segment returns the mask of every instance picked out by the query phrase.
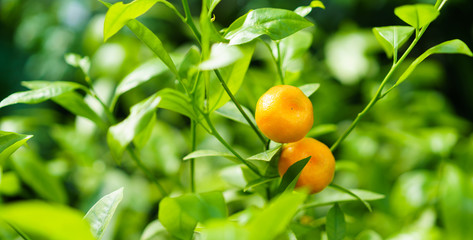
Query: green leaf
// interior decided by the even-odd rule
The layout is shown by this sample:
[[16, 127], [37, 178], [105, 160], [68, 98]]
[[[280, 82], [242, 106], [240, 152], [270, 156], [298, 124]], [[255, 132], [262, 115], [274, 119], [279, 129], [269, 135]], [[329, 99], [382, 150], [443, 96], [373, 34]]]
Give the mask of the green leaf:
[[163, 89], [146, 99], [138, 103], [131, 108], [130, 114], [126, 119], [119, 123], [110, 127], [107, 136], [107, 141], [114, 157], [118, 161], [126, 148], [135, 138], [139, 134], [146, 129], [153, 117], [154, 113], [158, 107], [171, 110], [180, 113], [189, 117], [195, 119], [194, 113], [190, 101], [187, 96], [177, 90], [169, 89]]
[[334, 205], [329, 211], [326, 218], [327, 219], [326, 226], [327, 235], [329, 240], [340, 240], [344, 239], [345, 236], [346, 226], [344, 215], [337, 202]]
[[87, 223], [82, 220], [82, 213], [68, 207], [57, 205], [53, 205], [37, 201], [30, 201], [26, 202], [18, 202], [0, 206], [0, 218], [21, 230], [26, 232], [26, 233], [42, 237], [42, 239], [61, 240], [94, 240]]
[[[243, 57], [238, 60], [233, 64], [229, 66], [219, 69], [220, 72], [230, 91], [234, 94], [238, 91], [242, 83], [249, 66], [255, 48], [255, 44], [246, 44], [239, 47], [243, 54]], [[230, 100], [230, 98], [221, 85], [221, 84], [215, 77], [210, 83], [209, 108], [211, 112], [221, 107]]]
[[313, 0], [309, 6], [301, 6], [295, 9], [294, 12], [303, 17], [307, 16], [312, 10], [314, 8], [320, 8], [325, 9], [325, 7], [322, 1], [316, 0], [314, 2]]
[[307, 137], [311, 137], [313, 138], [330, 133], [335, 132], [337, 129], [337, 125], [335, 124], [320, 124], [322, 125], [318, 125], [313, 128], [307, 133]]
[[[93, 110], [91, 109], [82, 96], [73, 91], [69, 91], [71, 92], [66, 92], [50, 99], [52, 100], [74, 114], [80, 116], [90, 119], [98, 125], [103, 125], [103, 122], [99, 115]], [[52, 82], [44, 81], [30, 81], [26, 82], [23, 82], [23, 85], [33, 90], [41, 89], [48, 86]]]
[[383, 48], [390, 59], [394, 52], [397, 52], [400, 47], [407, 41], [414, 31], [414, 28], [407, 26], [388, 26], [386, 27], [379, 27], [373, 28], [373, 32], [376, 38]]
[[314, 83], [312, 84], [306, 84], [302, 86], [299, 86], [299, 89], [308, 97], [310, 97], [312, 95], [319, 89], [320, 85], [319, 83]]
[[414, 5], [406, 5], [395, 8], [395, 15], [399, 17], [402, 20], [416, 29], [419, 29], [429, 24], [437, 18], [440, 12], [432, 5], [428, 4], [416, 4]]
[[8, 132], [0, 131], [0, 166], [4, 165], [4, 161], [13, 153], [20, 147], [28, 141], [34, 135], [26, 135], [10, 132]]
[[364, 204], [366, 208], [371, 212], [372, 212], [371, 206], [370, 206], [368, 202], [363, 199], [351, 191], [341, 186], [335, 184], [331, 184], [330, 186], [335, 189], [348, 194], [356, 198], [357, 199]]
[[217, 43], [212, 46], [209, 59], [206, 60], [200, 64], [199, 68], [202, 70], [212, 70], [217, 69], [231, 65], [239, 59], [243, 57], [243, 54], [239, 47], [226, 44], [227, 43]]
[[[225, 38], [229, 40], [231, 45], [237, 45], [249, 42], [262, 35], [267, 35], [273, 40], [279, 40], [289, 36], [298, 31], [313, 25], [313, 24], [304, 18], [292, 11], [283, 9], [269, 8], [261, 8], [250, 11], [242, 24], [237, 28], [233, 25], [233, 29], [226, 34]], [[240, 24], [242, 20], [237, 18], [237, 23]], [[230, 27], [232, 28], [233, 23]]]
[[32, 188], [38, 195], [47, 200], [56, 202], [61, 203], [67, 203], [67, 195], [65, 189], [60, 180], [51, 174], [43, 163], [38, 158], [33, 152], [23, 149], [23, 151], [16, 152], [18, 153], [12, 156], [11, 161], [13, 165], [15, 170], [24, 182]]
[[117, 86], [115, 94], [115, 98], [117, 98], [124, 93], [129, 91], [144, 83], [148, 81], [154, 77], [166, 71], [167, 69], [163, 62], [157, 59], [153, 59], [148, 61], [141, 65], [126, 76]]
[[154, 220], [147, 225], [142, 234], [140, 240], [155, 240], [166, 239], [170, 239], [171, 237], [167, 232], [166, 230], [159, 220]]
[[35, 90], [26, 91], [14, 93], [4, 99], [0, 103], [0, 108], [11, 105], [19, 103], [34, 104], [39, 103], [60, 95], [67, 92], [73, 91], [77, 89], [82, 89], [86, 91], [88, 90], [82, 85], [73, 82], [55, 81], [57, 82], [37, 81], [32, 81], [30, 82], [23, 82], [22, 84], [29, 88], [34, 88]]
[[[224, 117], [235, 121], [244, 124], [249, 125], [245, 118], [243, 116], [239, 111], [235, 104], [232, 102], [228, 102], [214, 112]], [[252, 123], [256, 125], [256, 123], [253, 115], [251, 111], [245, 107], [241, 106], [243, 110], [247, 115]]]
[[171, 235], [180, 239], [191, 239], [195, 227], [198, 222], [204, 223], [209, 220], [214, 219], [222, 219], [227, 217], [227, 213], [225, 201], [221, 192], [207, 192], [209, 193], [187, 194], [174, 198], [166, 197], [160, 202], [159, 209], [159, 219], [164, 227], [166, 228]]
[[69, 53], [64, 56], [65, 57], [65, 61], [70, 65], [74, 67], [79, 67], [86, 76], [88, 76], [90, 68], [90, 60], [88, 56], [83, 57], [77, 54], [71, 53]]
[[262, 185], [266, 183], [268, 183], [279, 179], [279, 177], [276, 177], [272, 178], [259, 178], [252, 181], [247, 184], [243, 190], [245, 192], [252, 188]]
[[271, 161], [271, 160], [274, 156], [280, 152], [282, 145], [283, 144], [281, 144], [276, 147], [265, 151], [252, 156], [246, 159], [249, 160], [265, 161], [267, 162]]
[[[360, 201], [359, 199], [348, 193], [344, 192], [334, 189], [330, 186], [323, 191], [319, 193], [307, 202], [304, 206], [304, 208], [316, 207], [320, 206], [329, 205], [338, 202]], [[386, 196], [381, 194], [359, 189], [350, 189], [350, 191], [365, 201], [372, 201], [382, 199]]]
[[127, 4], [123, 4], [123, 2], [118, 2], [112, 5], [107, 12], [104, 23], [104, 31], [103, 33], [105, 41], [111, 37], [127, 24], [131, 20], [136, 18], [147, 12], [152, 6], [158, 2], [158, 0], [135, 0]]
[[184, 57], [184, 58], [180, 64], [178, 70], [180, 76], [187, 88], [193, 90], [191, 91], [195, 91], [195, 85], [197, 80], [198, 66], [200, 63], [201, 58], [199, 49], [195, 46], [192, 46], [188, 51]]
[[208, 14], [210, 16], [214, 10], [217, 5], [222, 1], [220, 0], [206, 0], [208, 1], [207, 6], [209, 7]]
[[97, 202], [94, 205], [87, 213], [84, 218], [86, 220], [90, 223], [91, 227], [91, 231], [96, 239], [101, 239], [105, 230], [110, 222], [115, 211], [121, 201], [123, 197], [123, 187], [103, 197]]
[[409, 67], [405, 71], [398, 80], [395, 85], [397, 86], [407, 79], [409, 76], [420, 63], [428, 57], [433, 54], [463, 54], [471, 57], [473, 55], [471, 51], [468, 47], [463, 41], [456, 39], [447, 41], [437, 45], [429, 49], [412, 62]]
[[185, 156], [183, 159], [185, 161], [192, 159], [206, 157], [224, 157], [238, 163], [242, 163], [232, 154], [227, 152], [220, 152], [213, 150], [199, 150], [192, 152]]
[[206, 227], [202, 229], [202, 239], [209, 240], [223, 240], [221, 239], [230, 240], [239, 240], [248, 239], [249, 235], [248, 231], [244, 227], [233, 221], [227, 220], [216, 220], [208, 223], [204, 226]]
[[246, 226], [250, 234], [250, 240], [271, 240], [277, 238], [275, 237], [284, 232], [287, 228], [292, 219], [298, 210], [300, 205], [303, 203], [307, 195], [299, 192], [286, 192], [274, 200], [260, 212], [256, 213], [254, 217], [250, 219]]
[[358, 234], [355, 240], [382, 240], [383, 238], [376, 232], [372, 230], [368, 229], [363, 231], [359, 234]]
[[286, 172], [282, 177], [282, 179], [277, 191], [277, 194], [281, 193], [288, 190], [292, 190], [297, 182], [301, 172], [306, 165], [309, 161], [311, 157], [311, 156], [308, 157], [298, 161], [290, 166]]
[[137, 20], [133, 19], [127, 23], [127, 27], [146, 45], [155, 53], [157, 57], [161, 59], [166, 66], [178, 77], [177, 69], [173, 61], [166, 50], [165, 50], [163, 45], [159, 38], [150, 30], [145, 26]]

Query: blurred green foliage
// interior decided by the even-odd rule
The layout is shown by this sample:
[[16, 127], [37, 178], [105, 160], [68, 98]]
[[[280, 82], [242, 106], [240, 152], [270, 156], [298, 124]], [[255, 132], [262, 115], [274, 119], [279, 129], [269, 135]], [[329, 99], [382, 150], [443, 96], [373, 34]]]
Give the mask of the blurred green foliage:
[[[337, 164], [335, 183], [351, 188], [361, 188], [384, 194], [387, 198], [372, 203], [373, 212], [367, 212], [361, 203], [340, 204], [345, 214], [347, 239], [467, 239], [473, 236], [473, 178], [473, 102], [470, 97], [473, 90], [471, 59], [464, 56], [435, 56], [422, 63], [406, 82], [378, 103], [335, 153]], [[139, 239], [145, 228], [163, 228], [159, 225], [146, 225], [157, 218], [158, 202], [162, 197], [157, 188], [149, 182], [127, 156], [118, 167], [113, 161], [102, 133], [87, 119], [73, 116], [54, 103], [50, 101], [35, 106], [21, 105], [1, 109], [0, 130], [34, 135], [26, 147], [17, 152], [4, 167], [0, 191], [3, 204], [25, 199], [43, 199], [65, 203], [85, 213], [101, 197], [121, 187], [125, 188], [123, 200], [103, 239]], [[0, 99], [21, 89], [20, 80], [63, 80], [83, 82], [82, 72], [65, 64], [64, 55], [71, 51], [91, 58], [90, 76], [98, 93], [109, 102], [114, 87], [128, 74], [152, 58], [153, 54], [127, 28], [104, 43], [102, 34], [105, 9], [97, 0], [2, 0], [0, 4], [0, 60], [1, 82]], [[402, 22], [393, 15], [394, 7], [404, 4], [430, 1], [404, 1], [334, 0], [324, 2], [327, 10], [315, 9], [308, 16], [317, 26], [302, 33], [312, 35], [314, 39], [308, 47], [311, 54], [304, 54], [294, 63], [288, 84], [320, 83], [320, 88], [311, 98], [314, 105], [315, 127], [324, 124], [336, 124], [338, 128], [317, 137], [325, 143], [332, 143], [374, 94], [390, 63], [369, 29]], [[159, 177], [166, 189], [180, 189], [174, 192], [185, 192], [188, 188], [188, 164], [182, 164], [182, 159], [190, 150], [188, 119], [168, 110], [159, 110], [150, 140], [140, 151], [146, 166]], [[198, 159], [196, 174], [198, 192], [225, 190], [225, 200], [231, 214], [253, 205], [261, 206], [263, 200], [238, 190], [239, 185], [233, 181], [234, 167], [226, 158], [208, 158]], [[468, 0], [450, 0], [411, 56], [416, 56], [438, 42], [458, 38], [473, 46], [472, 2]], [[177, 23], [178, 19], [163, 5], [158, 4], [139, 19], [160, 37], [173, 59], [182, 59], [192, 43], [190, 31]], [[277, 72], [264, 45], [257, 45], [250, 69], [237, 96], [241, 103], [253, 112], [259, 96], [278, 81]], [[273, 0], [225, 0], [215, 10], [216, 24], [224, 27], [250, 9], [269, 6], [290, 9], [309, 2]], [[257, 138], [248, 126], [216, 116], [216, 128], [238, 151], [247, 156], [260, 151]], [[146, 84], [121, 95], [116, 112], [124, 118], [131, 106], [163, 87], [174, 87], [176, 83], [168, 71], [161, 71]], [[225, 150], [215, 139], [198, 129], [198, 149]], [[314, 208], [311, 216], [305, 216], [300, 235], [304, 226], [320, 226], [320, 218], [327, 214], [328, 208]], [[0, 225], [0, 239], [13, 239], [14, 233]], [[197, 17], [200, 1], [190, 1], [191, 7]], [[44, 192], [44, 184], [54, 186], [55, 192]], [[234, 229], [226, 223], [213, 223], [225, 229]], [[32, 172], [41, 176], [31, 179]], [[170, 1], [179, 6], [179, 1]], [[45, 182], [34, 182], [39, 178]]]

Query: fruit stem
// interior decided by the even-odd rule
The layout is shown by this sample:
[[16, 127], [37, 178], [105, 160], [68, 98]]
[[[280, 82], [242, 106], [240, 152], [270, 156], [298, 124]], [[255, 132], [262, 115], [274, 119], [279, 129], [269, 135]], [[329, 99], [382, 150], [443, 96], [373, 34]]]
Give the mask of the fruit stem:
[[231, 92], [227, 85], [223, 79], [223, 78], [218, 70], [216, 70], [214, 71], [222, 86], [225, 90], [239, 111], [243, 116], [253, 130], [258, 136], [264, 145], [266, 145], [266, 140], [265, 138], [255, 125], [250, 119], [239, 103]]
[[408, 48], [397, 62], [393, 64], [389, 71], [381, 83], [376, 93], [365, 108], [359, 113], [355, 119], [351, 124], [347, 130], [341, 135], [331, 147], [329, 150], [334, 151], [338, 146], [351, 132], [357, 125], [361, 119], [379, 100], [386, 96], [386, 94], [399, 85], [399, 83], [396, 83], [389, 89], [384, 93], [382, 92], [387, 82], [390, 78], [393, 73], [398, 67], [405, 59], [417, 43], [424, 33], [429, 25], [425, 25], [418, 33], [413, 41]]

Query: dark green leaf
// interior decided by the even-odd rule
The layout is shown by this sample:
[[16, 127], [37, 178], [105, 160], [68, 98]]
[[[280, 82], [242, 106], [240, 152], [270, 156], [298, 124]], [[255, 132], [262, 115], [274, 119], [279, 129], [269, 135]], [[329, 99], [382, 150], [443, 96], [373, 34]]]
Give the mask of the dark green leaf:
[[463, 41], [456, 39], [447, 41], [437, 45], [429, 49], [416, 59], [411, 64], [405, 72], [401, 76], [395, 85], [398, 85], [405, 81], [418, 65], [424, 60], [428, 57], [433, 54], [441, 54], [439, 53], [448, 54], [463, 54], [471, 57], [473, 55], [471, 51], [468, 47]]
[[40, 236], [44, 239], [59, 240], [94, 240], [87, 223], [82, 220], [82, 214], [76, 210], [64, 206], [56, 205], [52, 205], [36, 201], [31, 201], [27, 202], [20, 202], [4, 205], [0, 208], [0, 218], [11, 224], [21, 230], [35, 235]]
[[259, 240], [270, 240], [275, 239], [278, 235], [282, 233], [287, 229], [289, 224], [299, 208], [299, 207], [304, 201], [307, 195], [299, 192], [286, 192], [276, 198], [260, 212], [256, 213], [254, 217], [248, 222], [246, 226], [250, 234], [250, 239]]
[[315, 83], [313, 84], [308, 84], [301, 86], [299, 86], [299, 89], [308, 97], [309, 97], [313, 94], [319, 89], [320, 85], [321, 84]]
[[0, 131], [0, 166], [4, 165], [4, 161], [14, 152], [20, 147], [28, 141], [34, 135], [26, 135], [9, 132]]
[[302, 159], [291, 165], [283, 176], [280, 184], [277, 191], [278, 194], [283, 192], [287, 190], [292, 190], [297, 182], [301, 172], [306, 165], [309, 161], [311, 157], [309, 155], [309, 157]]
[[[320, 206], [329, 205], [338, 202], [359, 201], [359, 199], [350, 194], [336, 190], [329, 186], [328, 188], [314, 196], [305, 204], [304, 208], [316, 207]], [[359, 189], [350, 189], [351, 192], [357, 195], [357, 196], [365, 201], [372, 201], [382, 199], [386, 196], [381, 194]]]
[[381, 45], [385, 51], [388, 57], [392, 56], [394, 52], [397, 52], [400, 47], [407, 41], [414, 31], [414, 28], [407, 26], [390, 26], [386, 27], [381, 27], [373, 28], [373, 32], [376, 38]]
[[119, 160], [125, 149], [134, 138], [146, 129], [153, 117], [154, 113], [158, 107], [168, 109], [182, 114], [195, 119], [193, 111], [191, 107], [190, 101], [187, 96], [177, 90], [169, 89], [163, 89], [135, 105], [131, 109], [130, 114], [126, 119], [110, 128], [107, 135], [107, 140], [113, 155], [118, 160]]
[[334, 205], [329, 211], [326, 218], [327, 220], [326, 225], [326, 229], [327, 235], [329, 240], [341, 240], [345, 237], [346, 225], [344, 215], [337, 202]]
[[[243, 116], [239, 111], [235, 104], [232, 102], [227, 102], [227, 103], [215, 111], [215, 113], [227, 118], [243, 124], [249, 125], [245, 118]], [[255, 119], [254, 119], [253, 115], [250, 110], [243, 106], [241, 106], [243, 110], [247, 115], [250, 119], [251, 122], [256, 125]]]
[[181, 239], [189, 239], [192, 237], [194, 228], [198, 222], [204, 223], [209, 220], [214, 219], [222, 219], [226, 217], [227, 213], [225, 201], [221, 192], [207, 192], [209, 193], [188, 194], [173, 198], [165, 197], [160, 203], [159, 219], [168, 232], [174, 236]]
[[40, 81], [33, 81], [29, 82], [23, 82], [22, 84], [26, 86], [36, 90], [25, 91], [12, 94], [0, 102], [0, 108], [10, 105], [19, 103], [34, 104], [39, 103], [60, 95], [67, 92], [73, 91], [77, 89], [82, 89], [86, 91], [85, 87], [79, 84], [72, 82], [68, 82], [58, 81], [54, 82]]
[[33, 152], [23, 149], [23, 151], [20, 151], [13, 155], [11, 161], [13, 165], [15, 170], [24, 182], [28, 185], [39, 195], [43, 198], [52, 201], [60, 203], [67, 203], [67, 197], [65, 189], [61, 182], [56, 177], [51, 174], [43, 163], [38, 158]]
[[[269, 36], [273, 40], [279, 40], [289, 36], [298, 31], [313, 25], [312, 23], [292, 11], [283, 9], [267, 8], [262, 8], [250, 11], [241, 26], [228, 32], [224, 37], [229, 40], [231, 45], [236, 45], [246, 43], [264, 34]], [[237, 23], [240, 24], [242, 20], [237, 18]]]
[[417, 4], [413, 5], [406, 5], [398, 7], [394, 11], [396, 15], [402, 20], [413, 27], [419, 29], [427, 25], [433, 21], [439, 16], [439, 12], [433, 5], [427, 4]]
[[202, 70], [212, 70], [217, 69], [231, 65], [239, 59], [243, 57], [243, 54], [239, 47], [226, 44], [227, 43], [217, 43], [212, 46], [209, 59], [206, 60], [200, 64], [199, 68]]
[[123, 197], [123, 188], [121, 188], [103, 197], [97, 202], [94, 205], [87, 213], [84, 218], [89, 222], [91, 226], [91, 230], [94, 236], [98, 240], [102, 238], [104, 232], [112, 218], [113, 214], [121, 201]]

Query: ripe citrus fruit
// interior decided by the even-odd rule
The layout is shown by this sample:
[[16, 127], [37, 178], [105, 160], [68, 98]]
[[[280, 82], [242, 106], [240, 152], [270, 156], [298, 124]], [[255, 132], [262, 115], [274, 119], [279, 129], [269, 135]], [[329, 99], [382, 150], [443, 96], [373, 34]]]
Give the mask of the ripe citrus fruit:
[[311, 158], [302, 171], [296, 184], [296, 187], [307, 187], [311, 193], [316, 193], [322, 191], [325, 187], [329, 185], [333, 178], [335, 167], [335, 160], [333, 154], [327, 146], [321, 142], [312, 138], [303, 138], [302, 140], [285, 145], [282, 150], [278, 165], [279, 174], [283, 176], [290, 166], [298, 161], [311, 156]]
[[313, 109], [312, 104], [308, 97], [298, 88], [290, 85], [279, 85], [271, 88], [261, 96], [256, 105], [255, 119], [258, 126], [264, 135], [275, 142], [286, 143], [298, 141], [304, 137], [312, 127], [313, 123]]

